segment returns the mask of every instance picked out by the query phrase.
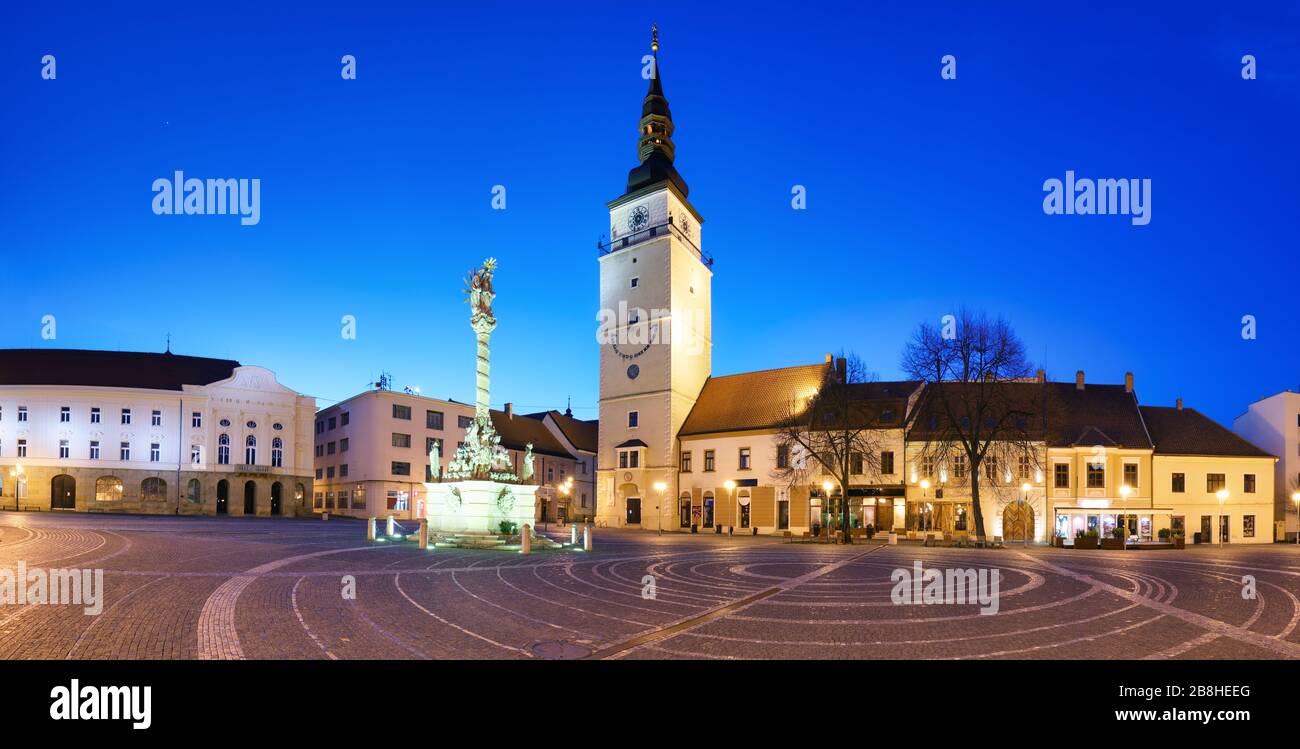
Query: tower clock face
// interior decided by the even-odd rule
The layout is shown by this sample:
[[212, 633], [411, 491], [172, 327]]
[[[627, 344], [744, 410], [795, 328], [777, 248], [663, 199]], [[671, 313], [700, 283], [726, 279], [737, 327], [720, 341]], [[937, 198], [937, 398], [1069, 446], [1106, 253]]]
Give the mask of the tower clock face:
[[631, 213], [628, 220], [629, 229], [635, 232], [645, 228], [648, 224], [649, 218], [649, 211], [647, 207], [643, 205], [635, 208]]

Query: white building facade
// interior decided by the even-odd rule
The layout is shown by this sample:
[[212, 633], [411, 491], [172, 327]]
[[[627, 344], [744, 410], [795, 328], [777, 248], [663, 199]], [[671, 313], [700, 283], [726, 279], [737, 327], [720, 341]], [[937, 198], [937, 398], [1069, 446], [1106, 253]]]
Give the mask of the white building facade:
[[304, 513], [311, 485], [310, 435], [315, 401], [278, 383], [273, 371], [228, 360], [148, 353], [39, 349], [0, 351], [0, 508], [12, 509], [219, 515], [290, 515]]
[[1274, 479], [1273, 496], [1276, 520], [1284, 524], [1284, 533], [1293, 541], [1300, 532], [1300, 502], [1296, 502], [1296, 495], [1300, 490], [1300, 392], [1284, 391], [1250, 404], [1246, 412], [1235, 418], [1233, 428], [1236, 433], [1256, 446], [1278, 457], [1273, 473]]

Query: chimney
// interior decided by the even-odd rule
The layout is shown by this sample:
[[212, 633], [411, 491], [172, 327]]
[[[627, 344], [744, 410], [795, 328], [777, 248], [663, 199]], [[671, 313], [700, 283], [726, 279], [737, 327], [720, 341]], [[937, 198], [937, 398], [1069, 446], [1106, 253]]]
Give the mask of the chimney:
[[825, 355], [825, 363], [829, 365], [830, 364], [831, 364], [833, 360], [833, 356], [830, 352]]
[[1182, 398], [1178, 398], [1177, 400], [1176, 398], [1176, 409], [1181, 411], [1182, 409], [1183, 411], [1183, 400]]
[[1041, 383], [1045, 383], [1046, 378], [1046, 374], [1044, 369], [1038, 369], [1036, 372], [1036, 382]]
[[513, 418], [513, 408], [511, 402], [507, 402], [504, 407], [504, 411], [507, 418]]
[[836, 376], [837, 381], [842, 384], [846, 382], [846, 375], [847, 371], [846, 366], [846, 359], [842, 357], [835, 360]]
[[1076, 389], [1081, 391], [1085, 389], [1084, 371], [1079, 369], [1076, 373]]
[[1132, 371], [1125, 373], [1125, 391], [1128, 393], [1132, 393], [1134, 389], [1134, 377]]

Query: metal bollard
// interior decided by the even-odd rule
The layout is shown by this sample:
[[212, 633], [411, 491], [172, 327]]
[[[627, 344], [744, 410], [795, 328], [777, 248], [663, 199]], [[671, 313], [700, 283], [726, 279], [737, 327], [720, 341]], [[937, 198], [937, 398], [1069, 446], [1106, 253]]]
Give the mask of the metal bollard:
[[578, 540], [578, 527], [576, 523], [571, 525], [571, 537], [570, 544], [576, 547]]
[[367, 522], [367, 541], [374, 542], [376, 538], [376, 518], [370, 517]]
[[395, 535], [395, 520], [393, 515], [389, 515], [387, 518], [386, 531], [386, 535], [390, 537]]
[[321, 517], [323, 521], [328, 521], [329, 519], [329, 513], [327, 512], [323, 512], [325, 513], [322, 513]]
[[531, 533], [532, 529], [529, 524], [523, 524], [521, 531], [521, 554], [531, 554]]
[[429, 540], [429, 531], [427, 518], [422, 518], [420, 521], [418, 541], [418, 549], [427, 549]]
[[584, 551], [590, 552], [592, 549], [592, 525], [589, 523], [584, 526], [584, 535], [583, 539]]

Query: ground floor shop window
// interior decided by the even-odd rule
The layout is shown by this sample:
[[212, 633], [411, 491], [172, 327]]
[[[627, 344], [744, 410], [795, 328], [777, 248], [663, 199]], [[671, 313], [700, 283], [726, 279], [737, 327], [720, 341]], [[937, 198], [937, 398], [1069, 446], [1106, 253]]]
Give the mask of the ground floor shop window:
[[691, 526], [692, 512], [692, 501], [689, 494], [683, 494], [680, 500], [679, 512], [680, 514], [679, 521], [680, 527], [687, 528]]
[[1245, 515], [1243, 518], [1243, 536], [1246, 538], [1255, 538], [1255, 515]]

